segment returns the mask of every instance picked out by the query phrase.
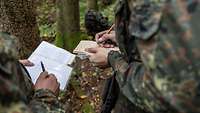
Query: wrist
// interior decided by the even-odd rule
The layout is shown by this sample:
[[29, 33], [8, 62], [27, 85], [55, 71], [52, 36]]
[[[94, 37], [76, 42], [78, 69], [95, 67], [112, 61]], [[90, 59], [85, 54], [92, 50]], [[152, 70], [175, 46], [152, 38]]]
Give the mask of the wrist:
[[50, 97], [52, 98], [56, 98], [58, 97], [54, 94], [56, 93], [54, 93], [50, 90], [46, 89], [36, 89], [33, 97], [36, 98], [48, 97], [46, 98]]
[[112, 50], [108, 53], [107, 61], [109, 66], [113, 67], [115, 65], [117, 58], [118, 58], [122, 55], [118, 52], [120, 51], [116, 51]]

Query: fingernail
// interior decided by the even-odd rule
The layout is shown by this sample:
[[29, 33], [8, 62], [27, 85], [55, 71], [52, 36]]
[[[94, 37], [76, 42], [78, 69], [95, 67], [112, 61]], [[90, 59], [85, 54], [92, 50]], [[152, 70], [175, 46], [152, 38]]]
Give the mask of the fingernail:
[[99, 41], [102, 41], [104, 39], [100, 38], [99, 37]]

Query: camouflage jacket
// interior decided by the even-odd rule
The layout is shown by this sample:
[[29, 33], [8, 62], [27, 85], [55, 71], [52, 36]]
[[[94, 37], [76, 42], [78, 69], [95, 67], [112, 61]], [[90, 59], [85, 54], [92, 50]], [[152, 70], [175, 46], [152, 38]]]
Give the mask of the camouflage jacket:
[[[200, 5], [198, 0], [187, 0], [183, 1], [179, 0], [139, 0], [120, 0], [116, 9], [116, 36], [122, 54], [113, 51], [109, 53], [108, 60], [110, 64], [117, 74], [116, 78], [124, 95], [132, 102], [136, 105], [144, 109], [154, 113], [196, 113], [200, 112], [199, 106], [200, 102], [198, 97], [199, 93], [199, 78], [200, 74], [199, 69], [199, 62], [200, 58], [198, 45], [200, 42], [198, 30], [200, 30], [200, 24], [198, 24], [198, 19], [200, 16]], [[139, 54], [142, 62], [138, 62], [138, 56], [133, 53]]]
[[0, 33], [0, 113], [64, 113], [64, 111], [56, 96], [50, 91], [48, 90], [38, 90], [34, 91], [33, 86], [33, 85], [29, 76], [25, 74], [25, 70], [17, 60], [17, 56], [16, 49], [15, 44], [16, 46], [16, 42], [13, 37], [8, 35], [4, 33]]

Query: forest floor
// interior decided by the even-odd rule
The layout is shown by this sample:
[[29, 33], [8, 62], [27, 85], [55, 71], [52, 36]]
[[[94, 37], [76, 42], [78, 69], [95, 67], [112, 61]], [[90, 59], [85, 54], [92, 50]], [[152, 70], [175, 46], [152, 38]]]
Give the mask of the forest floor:
[[[74, 72], [73, 70], [72, 76], [67, 87], [67, 90], [64, 92], [62, 92], [59, 98], [64, 104], [67, 113], [98, 113], [100, 109], [101, 101], [101, 96], [103, 89], [105, 80], [112, 75], [111, 70], [110, 68], [106, 69], [102, 69], [95, 67], [95, 65], [89, 62], [87, 59], [83, 60], [76, 58], [76, 59], [73, 66], [74, 68]], [[54, 42], [56, 35], [56, 15], [55, 17], [57, 10], [55, 0], [38, 0], [37, 3], [37, 11], [38, 15], [37, 18], [40, 32], [40, 36], [45, 40], [52, 43]], [[85, 0], [80, 0], [80, 18], [81, 32], [82, 32], [84, 37], [81, 39], [91, 39], [91, 37], [87, 36], [84, 26], [84, 17], [86, 10], [86, 5]], [[105, 8], [106, 7], [99, 7], [100, 12], [105, 16], [109, 17], [109, 21], [113, 21], [113, 9], [114, 5], [112, 5]], [[74, 47], [76, 46], [75, 44]]]
[[65, 104], [66, 111], [69, 113], [99, 113], [101, 102], [101, 97], [103, 90], [105, 80], [112, 75], [111, 70], [110, 68], [105, 69], [101, 69], [94, 66], [95, 65], [91, 63], [87, 60], [89, 59], [82, 60], [78, 58], [77, 57], [73, 65], [74, 69], [70, 82], [70, 83], [67, 88], [66, 92], [61, 95], [61, 100], [66, 103]]

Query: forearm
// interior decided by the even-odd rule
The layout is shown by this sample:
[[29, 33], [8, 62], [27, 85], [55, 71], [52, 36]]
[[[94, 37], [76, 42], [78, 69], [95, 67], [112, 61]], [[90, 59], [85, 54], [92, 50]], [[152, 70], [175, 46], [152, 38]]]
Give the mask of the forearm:
[[137, 95], [135, 91], [136, 89], [140, 91], [141, 91], [141, 87], [139, 86], [143, 86], [140, 84], [143, 82], [144, 72], [145, 72], [143, 64], [140, 62], [135, 62], [129, 63], [125, 61], [122, 55], [118, 52], [110, 52], [108, 56], [108, 61], [111, 67], [112, 67], [116, 74], [116, 79], [119, 85], [120, 89], [120, 90], [130, 101], [134, 102], [136, 101], [135, 98]]
[[35, 91], [35, 93], [32, 100], [30, 101], [29, 106], [33, 112], [34, 113], [45, 113], [52, 112], [59, 113], [63, 113], [65, 112], [61, 104], [58, 100], [56, 96], [49, 90], [40, 89], [40, 90]]
[[109, 64], [113, 69], [116, 74], [116, 78], [120, 87], [123, 87], [126, 77], [125, 74], [127, 72], [129, 65], [124, 59], [122, 55], [117, 51], [111, 51], [108, 56], [108, 62]]

